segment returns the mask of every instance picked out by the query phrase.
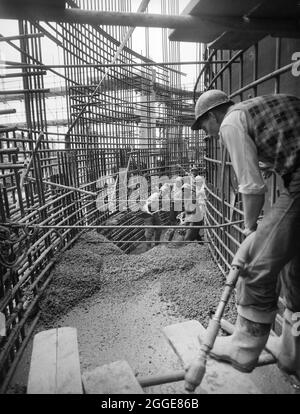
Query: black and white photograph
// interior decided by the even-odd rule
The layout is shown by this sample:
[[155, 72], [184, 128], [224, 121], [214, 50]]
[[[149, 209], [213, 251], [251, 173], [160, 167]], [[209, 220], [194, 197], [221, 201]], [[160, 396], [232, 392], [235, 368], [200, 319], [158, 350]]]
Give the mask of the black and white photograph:
[[0, 0], [0, 392], [10, 404], [22, 397], [22, 404], [44, 396], [72, 395], [74, 407], [87, 409], [89, 400], [96, 409], [119, 409], [131, 412], [141, 409], [201, 409], [209, 397], [210, 409], [218, 396], [300, 395], [300, 0]]

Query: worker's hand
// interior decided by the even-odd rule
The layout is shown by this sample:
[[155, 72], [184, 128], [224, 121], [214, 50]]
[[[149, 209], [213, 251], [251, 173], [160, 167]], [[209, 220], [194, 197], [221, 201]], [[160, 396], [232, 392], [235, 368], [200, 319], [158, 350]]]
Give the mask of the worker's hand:
[[266, 171], [268, 170], [262, 172], [262, 174], [263, 178], [266, 179], [270, 178], [272, 174], [272, 171]]
[[268, 164], [261, 161], [259, 161], [259, 167], [261, 171], [262, 175], [264, 179], [267, 179], [272, 175], [273, 171], [272, 166], [271, 166]]

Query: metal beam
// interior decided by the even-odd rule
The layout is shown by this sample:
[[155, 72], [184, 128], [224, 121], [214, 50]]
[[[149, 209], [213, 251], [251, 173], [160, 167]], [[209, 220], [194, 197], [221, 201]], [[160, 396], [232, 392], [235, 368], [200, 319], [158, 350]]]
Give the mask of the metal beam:
[[4, 11], [2, 18], [12, 18], [62, 22], [85, 24], [107, 25], [116, 26], [145, 27], [167, 28], [176, 29], [200, 29], [202, 24], [209, 24], [212, 30], [249, 30], [255, 32], [294, 32], [299, 30], [299, 17], [279, 19], [263, 18], [251, 18], [240, 16], [220, 16], [204, 15], [200, 16], [184, 15], [170, 15], [135, 13], [85, 10], [72, 8], [61, 11], [53, 9], [48, 9], [44, 11], [28, 9], [17, 10], [12, 8]]

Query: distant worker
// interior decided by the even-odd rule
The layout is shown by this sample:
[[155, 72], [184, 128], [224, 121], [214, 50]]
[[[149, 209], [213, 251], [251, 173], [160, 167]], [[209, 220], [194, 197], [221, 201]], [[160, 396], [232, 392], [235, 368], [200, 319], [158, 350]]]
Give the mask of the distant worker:
[[[147, 242], [147, 248], [151, 249], [153, 238], [156, 246], [160, 240], [162, 230], [160, 229], [161, 223], [162, 225], [159, 213], [160, 209], [161, 192], [158, 190], [150, 195], [142, 207], [142, 216], [144, 219], [144, 226], [155, 226], [155, 228], [145, 228], [145, 233], [144, 231], [145, 238]], [[154, 211], [151, 210], [154, 209]]]
[[195, 226], [203, 226], [204, 222], [205, 210], [205, 194], [204, 190], [198, 191], [191, 185], [186, 183], [182, 187], [184, 194], [183, 193], [184, 203], [184, 211], [182, 215], [183, 222], [188, 228], [185, 233], [184, 241], [194, 241], [196, 240], [203, 244], [203, 237], [198, 228], [195, 228]]
[[205, 178], [205, 177], [201, 175], [199, 175], [200, 170], [197, 166], [193, 166], [191, 169], [190, 178], [191, 176], [191, 182], [190, 182], [193, 188], [193, 191], [196, 191], [196, 186], [199, 191], [199, 187], [202, 187], [202, 185], [204, 190]]
[[[290, 374], [296, 374], [300, 379], [300, 331], [299, 327], [300, 297], [300, 110], [300, 101], [299, 97], [283, 94], [268, 95], [256, 97], [234, 104], [225, 93], [219, 90], [210, 90], [203, 93], [198, 99], [195, 109], [196, 120], [192, 126], [193, 130], [203, 129], [208, 136], [218, 137], [228, 150], [239, 185], [239, 191], [242, 195], [244, 212], [245, 236], [255, 231], [255, 235], [249, 253], [249, 257], [237, 285], [237, 310], [238, 314], [234, 332], [230, 337], [218, 337], [211, 352], [212, 357], [230, 362], [235, 368], [245, 372], [251, 372], [257, 364], [258, 358], [266, 343], [277, 312], [277, 304], [280, 291], [279, 276], [281, 271], [282, 290], [285, 307], [283, 318], [282, 336], [276, 342], [276, 355], [279, 367]], [[282, 178], [284, 187], [275, 203], [257, 226], [257, 221], [264, 204], [266, 188], [258, 162], [264, 163], [264, 168], [271, 168]]]
[[[167, 225], [175, 225], [177, 224], [175, 211], [174, 212], [173, 190], [173, 184], [171, 183], [165, 183], [160, 189], [162, 210], [169, 214], [168, 215]], [[167, 229], [164, 235], [164, 240], [166, 241], [170, 241], [174, 235], [175, 229], [169, 228], [171, 229]]]
[[194, 167], [193, 165], [190, 171], [190, 175], [195, 178], [195, 177], [199, 175], [199, 169], [198, 167], [194, 165]]

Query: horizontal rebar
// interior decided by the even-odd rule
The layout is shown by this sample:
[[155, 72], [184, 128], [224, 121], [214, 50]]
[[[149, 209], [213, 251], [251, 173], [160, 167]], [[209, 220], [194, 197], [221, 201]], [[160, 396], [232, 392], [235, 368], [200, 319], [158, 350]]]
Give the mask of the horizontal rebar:
[[[74, 225], [76, 226], [70, 225], [47, 225], [31, 224], [21, 223], [5, 222], [0, 224], [6, 226], [21, 227], [47, 229], [53, 228], [56, 229], [117, 229], [144, 229], [149, 228], [158, 229], [156, 228], [163, 229], [185, 229], [190, 228], [191, 226], [165, 225], [139, 225], [135, 226], [131, 225], [111, 225], [107, 226], [99, 225], [90, 225], [80, 226]], [[245, 220], [235, 221], [216, 225], [196, 226], [192, 226], [192, 228], [195, 229], [204, 229], [219, 228], [233, 225], [243, 223]]]
[[0, 110], [0, 115], [4, 115], [16, 113], [16, 109], [3, 109], [5, 110]]
[[44, 37], [44, 34], [42, 33], [32, 33], [28, 34], [21, 34], [14, 36], [4, 36], [0, 35], [0, 42], [3, 41], [7, 41], [16, 40], [32, 38], [37, 38]]
[[12, 78], [21, 77], [39, 76], [42, 76], [47, 74], [48, 73], [44, 70], [42, 71], [24, 72], [20, 72], [7, 74], [7, 73], [3, 75], [3, 74], [0, 75], [0, 79]]
[[187, 241], [183, 240], [177, 240], [163, 241], [165, 240], [160, 241], [156, 241], [136, 240], [120, 240], [116, 238], [116, 239], [111, 240], [99, 241], [96, 243], [113, 243], [133, 243], [137, 244], [142, 243], [150, 243], [161, 244], [165, 244], [182, 243], [180, 244], [187, 243], [197, 243], [201, 244], [205, 243], [211, 243], [210, 241], [188, 240]]
[[44, 68], [42, 69], [53, 68], [57, 69], [60, 68], [91, 68], [96, 67], [94, 68], [103, 67], [136, 67], [159, 66], [171, 66], [176, 65], [180, 66], [185, 65], [210, 64], [221, 64], [229, 62], [225, 60], [205, 61], [207, 60], [188, 61], [182, 62], [183, 61], [163, 62], [141, 63], [125, 63], [103, 64], [72, 64], [50, 65], [38, 65], [26, 64], [15, 62], [11, 64], [5, 61], [0, 60], [0, 64], [5, 64], [7, 69], [14, 68], [35, 68], [39, 69]]
[[4, 95], [21, 94], [41, 93], [49, 93], [50, 91], [50, 89], [49, 88], [45, 89], [47, 88], [43, 89], [32, 89], [14, 90], [4, 90], [0, 91], [0, 95]]

